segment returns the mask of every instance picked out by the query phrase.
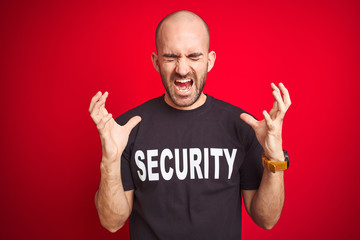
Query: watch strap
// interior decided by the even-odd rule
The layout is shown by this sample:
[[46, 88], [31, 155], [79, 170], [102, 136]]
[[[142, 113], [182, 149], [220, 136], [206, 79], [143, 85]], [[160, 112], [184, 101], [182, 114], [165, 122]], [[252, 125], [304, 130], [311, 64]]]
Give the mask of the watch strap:
[[289, 160], [287, 152], [284, 149], [284, 155], [285, 161], [277, 162], [270, 161], [265, 155], [266, 154], [262, 154], [262, 165], [267, 169], [274, 173], [278, 171], [283, 171], [287, 169], [288, 169], [289, 165]]

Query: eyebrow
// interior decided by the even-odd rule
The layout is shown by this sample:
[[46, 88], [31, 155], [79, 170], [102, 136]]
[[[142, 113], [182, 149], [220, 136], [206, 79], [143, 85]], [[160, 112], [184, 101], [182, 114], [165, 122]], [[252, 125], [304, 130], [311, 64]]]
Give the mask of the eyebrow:
[[166, 53], [162, 55], [163, 57], [172, 58], [178, 58], [178, 55], [171, 53]]
[[194, 52], [196, 53], [192, 53], [187, 56], [187, 57], [194, 58], [198, 57], [203, 56], [203, 54], [199, 52]]
[[[203, 56], [203, 53], [199, 52], [194, 52], [196, 53], [192, 53], [188, 55], [187, 56], [187, 57], [194, 58]], [[162, 55], [163, 57], [170, 58], [178, 58], [179, 56], [175, 54], [171, 53], [166, 53]]]

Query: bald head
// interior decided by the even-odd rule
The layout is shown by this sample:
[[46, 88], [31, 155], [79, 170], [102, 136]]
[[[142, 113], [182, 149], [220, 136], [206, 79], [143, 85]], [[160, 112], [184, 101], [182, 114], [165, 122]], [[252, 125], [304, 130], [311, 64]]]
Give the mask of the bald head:
[[156, 34], [155, 39], [157, 52], [159, 49], [160, 45], [163, 41], [164, 32], [171, 30], [178, 29], [183, 29], [187, 27], [185, 26], [190, 26], [199, 30], [199, 34], [203, 35], [206, 41], [207, 49], [209, 49], [210, 41], [209, 29], [207, 24], [201, 17], [194, 13], [186, 10], [181, 10], [172, 13], [163, 18], [158, 25], [156, 29]]

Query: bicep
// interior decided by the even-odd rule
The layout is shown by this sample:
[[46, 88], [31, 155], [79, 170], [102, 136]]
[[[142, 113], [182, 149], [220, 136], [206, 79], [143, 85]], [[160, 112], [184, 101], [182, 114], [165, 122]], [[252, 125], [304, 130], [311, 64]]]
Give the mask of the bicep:
[[255, 195], [257, 191], [258, 190], [241, 190], [242, 194], [245, 207], [246, 210], [250, 217], [251, 217], [251, 204]]

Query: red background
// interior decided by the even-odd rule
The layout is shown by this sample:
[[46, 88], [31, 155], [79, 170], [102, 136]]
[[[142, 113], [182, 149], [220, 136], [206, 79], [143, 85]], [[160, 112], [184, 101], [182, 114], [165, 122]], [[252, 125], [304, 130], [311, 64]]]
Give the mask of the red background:
[[88, 113], [89, 100], [98, 90], [110, 92], [107, 108], [116, 116], [131, 108], [163, 93], [160, 77], [151, 64], [150, 57], [155, 48], [154, 34], [157, 23], [167, 14], [176, 10], [187, 9], [196, 12], [208, 22], [211, 35], [211, 49], [217, 52], [216, 65], [209, 74], [205, 92], [242, 108], [261, 118], [262, 109], [270, 110], [272, 103], [270, 83], [284, 82], [290, 91], [293, 103], [285, 119], [283, 136], [284, 146], [290, 153], [291, 167], [286, 173], [286, 201], [281, 219], [272, 231], [261, 230], [244, 213], [243, 220], [243, 239], [356, 239], [360, 212], [359, 201], [359, 162], [358, 158], [359, 112], [358, 102], [359, 84], [360, 5], [358, 1], [196, 1], [192, 0], [155, 2], [149, 1], [83, 1], [4, 1], [0, 2], [0, 33], [1, 144], [0, 191], [1, 239], [120, 239], [129, 235], [127, 226], [113, 235], [101, 227], [94, 205], [94, 195], [99, 183], [101, 150], [97, 131]]

